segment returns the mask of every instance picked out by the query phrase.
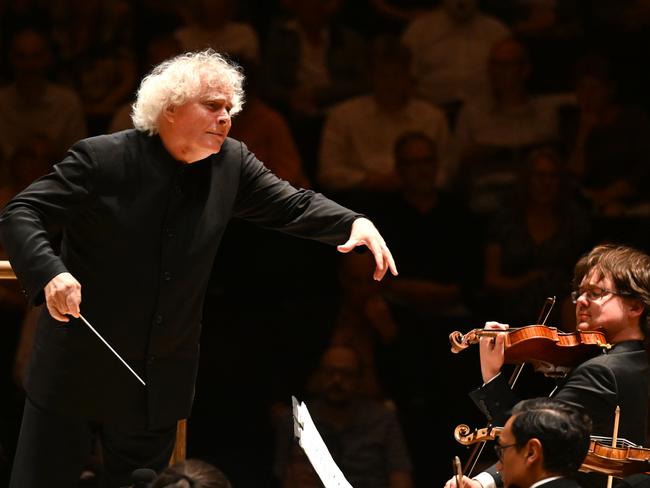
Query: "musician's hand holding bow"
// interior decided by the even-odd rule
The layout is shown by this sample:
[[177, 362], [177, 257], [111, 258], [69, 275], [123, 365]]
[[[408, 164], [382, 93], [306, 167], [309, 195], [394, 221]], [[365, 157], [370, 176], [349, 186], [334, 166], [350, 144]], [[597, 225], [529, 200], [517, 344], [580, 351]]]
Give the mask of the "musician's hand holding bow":
[[462, 476], [461, 487], [457, 487], [456, 478], [458, 477], [454, 476], [446, 482], [444, 488], [483, 488], [480, 482], [474, 479], [470, 478], [466, 476]]
[[69, 321], [68, 315], [78, 318], [80, 314], [81, 292], [81, 285], [70, 273], [66, 272], [57, 275], [45, 286], [44, 291], [47, 307], [51, 316], [58, 321], [65, 322]]
[[[479, 341], [480, 358], [482, 378], [484, 383], [488, 382], [496, 376], [500, 371], [504, 363], [505, 353], [504, 355], [506, 334], [507, 333], [497, 333], [495, 337], [482, 336]], [[509, 325], [490, 321], [485, 324], [484, 330], [508, 330]]]

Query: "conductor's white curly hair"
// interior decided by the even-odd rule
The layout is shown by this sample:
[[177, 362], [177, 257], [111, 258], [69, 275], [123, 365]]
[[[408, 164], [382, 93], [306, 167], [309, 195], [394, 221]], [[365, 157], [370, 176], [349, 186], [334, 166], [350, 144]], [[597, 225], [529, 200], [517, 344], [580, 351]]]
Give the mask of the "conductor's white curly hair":
[[158, 133], [158, 120], [161, 113], [167, 107], [181, 105], [189, 99], [200, 96], [207, 91], [217, 89], [230, 98], [232, 106], [231, 115], [238, 113], [244, 104], [243, 75], [239, 66], [211, 48], [200, 51], [184, 53], [164, 61], [154, 68], [142, 81], [132, 108], [131, 117], [135, 128], [151, 135]]

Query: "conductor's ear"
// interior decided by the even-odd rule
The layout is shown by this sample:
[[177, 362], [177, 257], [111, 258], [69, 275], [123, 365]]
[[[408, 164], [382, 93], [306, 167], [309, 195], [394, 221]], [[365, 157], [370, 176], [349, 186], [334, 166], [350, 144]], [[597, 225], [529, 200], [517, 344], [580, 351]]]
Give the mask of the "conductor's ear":
[[164, 109], [163, 108], [162, 115], [169, 123], [173, 123], [175, 118], [175, 106], [173, 105], [168, 105]]

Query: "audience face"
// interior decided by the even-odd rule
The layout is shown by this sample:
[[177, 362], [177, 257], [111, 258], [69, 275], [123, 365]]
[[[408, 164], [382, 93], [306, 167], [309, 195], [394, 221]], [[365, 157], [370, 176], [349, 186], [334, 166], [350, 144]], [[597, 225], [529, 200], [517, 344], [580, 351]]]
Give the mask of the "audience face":
[[343, 256], [342, 257], [339, 273], [339, 282], [346, 299], [347, 303], [356, 303], [364, 307], [367, 299], [378, 291], [380, 284], [372, 278], [371, 272], [375, 265], [374, 259], [371, 253], [350, 253]]
[[412, 81], [409, 70], [409, 65], [402, 60], [387, 60], [383, 62], [376, 62], [373, 69], [372, 74], [373, 94], [380, 107], [389, 111], [399, 110], [407, 103], [411, 95], [412, 87]]
[[527, 62], [527, 58], [523, 45], [513, 40], [509, 39], [504, 41], [497, 43], [492, 50], [490, 55], [488, 68], [491, 84], [497, 98], [514, 91], [520, 91], [524, 86], [525, 81], [529, 74], [529, 67]]
[[341, 0], [289, 0], [288, 6], [303, 27], [311, 31], [318, 30], [326, 25], [331, 17], [338, 9], [341, 3]]
[[26, 30], [17, 34], [13, 41], [10, 56], [11, 61], [16, 79], [20, 79], [26, 77], [40, 77], [45, 75], [52, 61], [49, 47], [47, 41], [42, 35], [35, 31]]
[[322, 398], [329, 404], [335, 406], [346, 406], [358, 391], [359, 385], [361, 364], [359, 356], [352, 350], [344, 347], [333, 347], [326, 352], [322, 359], [320, 368], [321, 394]]
[[207, 29], [215, 29], [223, 25], [230, 20], [233, 10], [233, 0], [193, 0], [190, 4], [191, 16], [198, 24]]
[[402, 181], [402, 185], [405, 192], [411, 192], [420, 194], [427, 193], [431, 193], [437, 190], [436, 186], [438, 167], [438, 163], [436, 151], [431, 142], [423, 139], [414, 139], [400, 147], [400, 152], [397, 156], [397, 171]]
[[443, 7], [451, 19], [458, 23], [463, 23], [472, 19], [478, 11], [478, 0], [443, 0]]
[[579, 78], [576, 85], [576, 95], [579, 107], [585, 112], [598, 113], [610, 105], [612, 90], [608, 83], [596, 76], [586, 75]]
[[539, 155], [532, 161], [527, 175], [528, 197], [532, 202], [545, 206], [552, 206], [558, 201], [560, 190], [560, 174], [559, 169], [553, 160], [543, 155]]

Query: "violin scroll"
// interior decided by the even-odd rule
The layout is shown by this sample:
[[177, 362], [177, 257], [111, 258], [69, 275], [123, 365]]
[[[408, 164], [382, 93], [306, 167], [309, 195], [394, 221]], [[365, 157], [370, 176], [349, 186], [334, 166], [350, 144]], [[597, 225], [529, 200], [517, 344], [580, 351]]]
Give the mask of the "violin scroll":
[[454, 353], [458, 353], [464, 350], [473, 344], [478, 344], [480, 337], [490, 336], [494, 336], [498, 333], [504, 330], [492, 330], [482, 329], [474, 329], [463, 335], [460, 331], [454, 331], [450, 333], [449, 338], [451, 346], [451, 351]]
[[502, 427], [488, 427], [480, 429], [476, 429], [472, 430], [467, 424], [459, 424], [454, 430], [454, 436], [457, 442], [463, 445], [471, 445], [480, 442], [484, 442], [490, 440], [494, 440], [499, 436], [503, 429]]
[[470, 333], [464, 335], [459, 331], [454, 331], [449, 334], [449, 339], [451, 346], [451, 352], [458, 353], [469, 347], [472, 343], [467, 340], [467, 336], [474, 331], [470, 331]]

